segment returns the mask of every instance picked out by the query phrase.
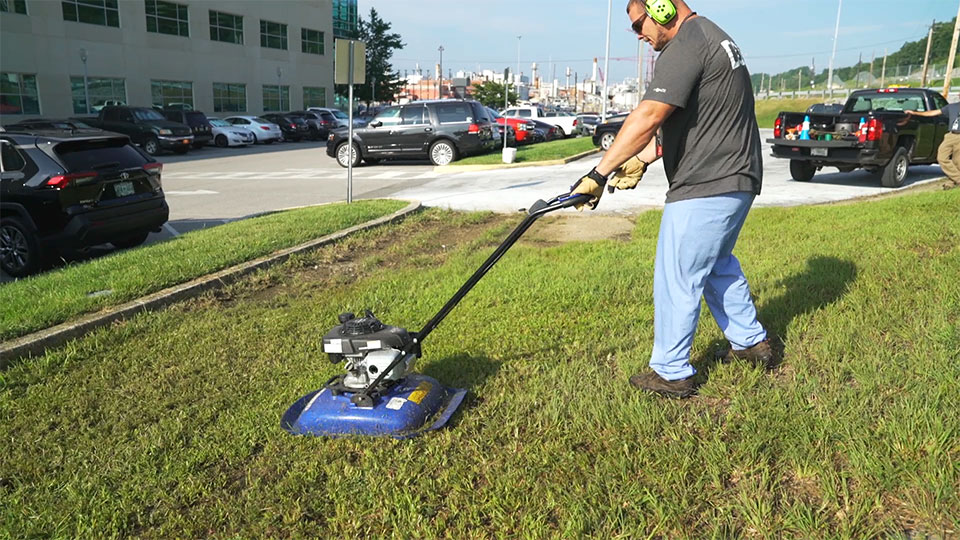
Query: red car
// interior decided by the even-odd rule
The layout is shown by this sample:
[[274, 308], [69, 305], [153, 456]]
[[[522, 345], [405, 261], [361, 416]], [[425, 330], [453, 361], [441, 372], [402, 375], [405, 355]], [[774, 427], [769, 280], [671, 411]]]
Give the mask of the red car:
[[488, 113], [497, 124], [502, 125], [506, 122], [514, 130], [517, 144], [529, 143], [533, 142], [533, 132], [536, 127], [534, 123], [528, 119], [516, 118], [507, 118], [503, 117], [493, 109], [486, 107]]

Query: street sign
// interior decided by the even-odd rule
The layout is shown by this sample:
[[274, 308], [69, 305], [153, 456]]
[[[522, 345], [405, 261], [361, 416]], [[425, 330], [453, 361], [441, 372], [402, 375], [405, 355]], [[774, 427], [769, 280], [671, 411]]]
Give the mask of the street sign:
[[[360, 41], [341, 39], [335, 39], [335, 49], [336, 53], [335, 60], [335, 84], [361, 84], [365, 83], [365, 43]], [[350, 64], [351, 52], [353, 57], [353, 76], [351, 82], [349, 73], [351, 62]]]

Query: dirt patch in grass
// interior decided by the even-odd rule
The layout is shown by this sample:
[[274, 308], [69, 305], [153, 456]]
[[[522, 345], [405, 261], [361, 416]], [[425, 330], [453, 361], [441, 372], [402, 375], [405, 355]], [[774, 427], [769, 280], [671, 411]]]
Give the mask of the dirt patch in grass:
[[548, 246], [569, 242], [607, 240], [629, 241], [632, 232], [634, 228], [634, 221], [628, 217], [603, 215], [558, 215], [544, 217], [526, 233], [522, 241], [529, 244]]

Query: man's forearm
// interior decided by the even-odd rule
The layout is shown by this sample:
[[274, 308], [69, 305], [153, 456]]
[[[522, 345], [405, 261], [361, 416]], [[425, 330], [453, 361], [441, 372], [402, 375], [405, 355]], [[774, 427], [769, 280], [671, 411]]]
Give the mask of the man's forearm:
[[651, 112], [647, 106], [649, 102], [643, 101], [625, 120], [613, 143], [596, 168], [602, 175], [609, 175], [629, 159], [645, 150], [654, 140], [653, 156], [656, 157], [654, 136], [660, 123]]

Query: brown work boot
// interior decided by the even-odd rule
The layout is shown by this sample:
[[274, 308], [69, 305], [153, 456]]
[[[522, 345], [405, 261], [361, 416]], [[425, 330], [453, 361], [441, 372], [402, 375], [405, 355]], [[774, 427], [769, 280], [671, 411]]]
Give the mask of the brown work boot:
[[696, 386], [693, 381], [693, 377], [672, 381], [668, 381], [662, 378], [655, 372], [651, 371], [646, 373], [634, 375], [629, 378], [630, 384], [638, 389], [674, 398], [685, 398], [693, 395], [696, 391]]
[[751, 347], [741, 350], [735, 350], [731, 348], [724, 357], [723, 362], [728, 363], [737, 359], [746, 360], [755, 364], [768, 368], [772, 367], [775, 362], [775, 356], [769, 337]]

